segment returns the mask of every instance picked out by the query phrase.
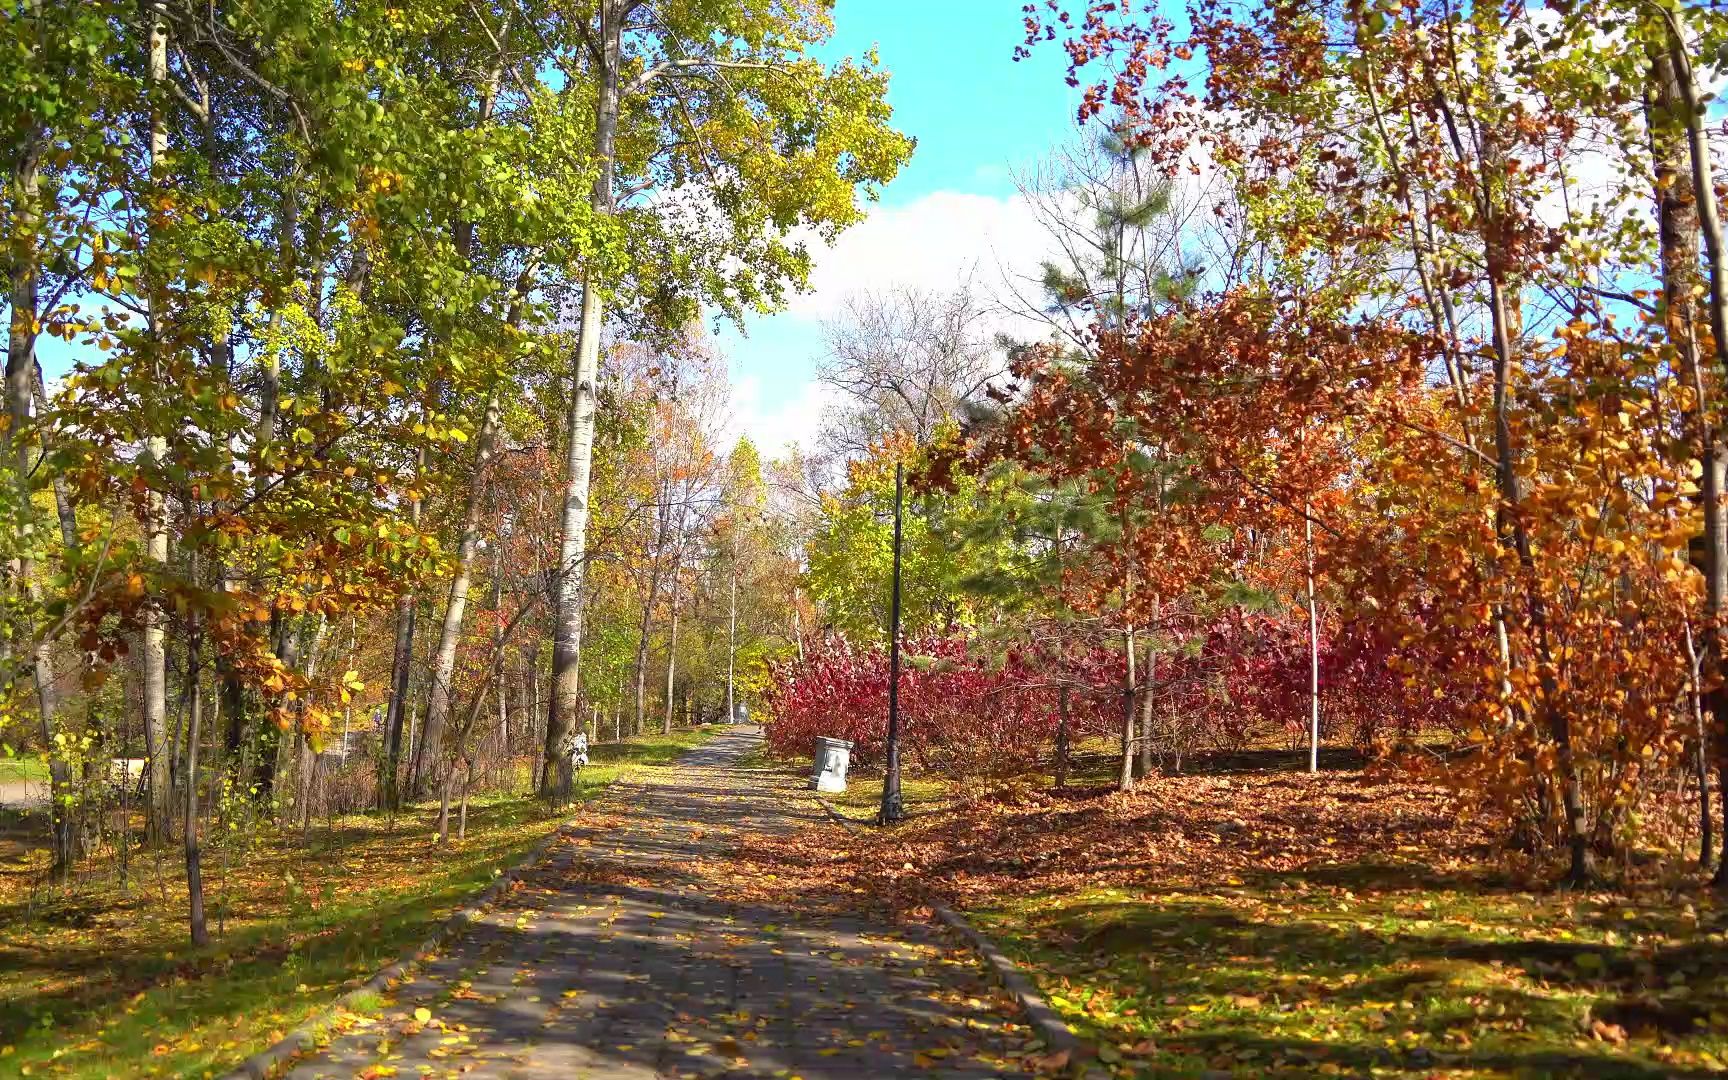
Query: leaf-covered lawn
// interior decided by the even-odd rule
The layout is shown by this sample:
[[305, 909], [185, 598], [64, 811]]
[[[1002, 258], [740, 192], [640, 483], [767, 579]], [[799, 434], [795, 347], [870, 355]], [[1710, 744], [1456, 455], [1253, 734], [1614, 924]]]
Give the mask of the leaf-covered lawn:
[[[436, 805], [415, 807], [390, 824], [381, 814], [337, 818], [331, 831], [317, 823], [303, 846], [297, 831], [268, 834], [224, 875], [213, 858], [204, 867], [214, 933], [219, 909], [227, 926], [206, 951], [192, 951], [186, 943], [184, 880], [177, 848], [155, 855], [135, 854], [129, 892], [112, 883], [88, 887], [30, 911], [23, 896], [0, 897], [0, 1075], [91, 1077], [216, 1075], [291, 1029], [432, 932], [438, 924], [569, 816], [549, 814], [537, 801], [521, 796], [484, 798], [471, 805], [466, 840], [441, 850], [435, 843]], [[699, 730], [596, 746], [583, 777], [583, 799], [636, 770], [667, 765], [711, 733]]]
[[878, 901], [916, 910], [925, 898], [941, 897], [962, 908], [1030, 968], [1056, 1008], [1102, 1049], [1108, 1067], [1120, 1076], [1223, 1077], [1686, 1077], [1728, 1072], [1728, 910], [1694, 881], [1639, 881], [1622, 890], [1583, 894], [1554, 891], [1546, 866], [1519, 866], [1490, 832], [1459, 815], [1444, 792], [1364, 772], [1340, 754], [1320, 777], [1295, 770], [1290, 754], [1251, 753], [1203, 763], [1206, 773], [1154, 777], [1126, 796], [1104, 787], [1108, 761], [1085, 760], [1078, 787], [1056, 792], [1044, 781], [954, 787], [898, 828], [860, 830], [827, 859], [811, 839], [781, 840], [783, 861], [800, 860]]
[[1104, 1057], [1119, 1075], [1201, 1076], [1588, 1077], [1656, 1078], [1721, 1072], [1728, 1057], [1728, 970], [1722, 913], [1661, 897], [1570, 896], [1435, 885], [1414, 874], [1296, 875], [1210, 889], [1137, 890], [1101, 889], [1028, 896], [975, 913], [984, 927], [1035, 970], [1052, 1003], [1079, 1029], [1102, 1044]]

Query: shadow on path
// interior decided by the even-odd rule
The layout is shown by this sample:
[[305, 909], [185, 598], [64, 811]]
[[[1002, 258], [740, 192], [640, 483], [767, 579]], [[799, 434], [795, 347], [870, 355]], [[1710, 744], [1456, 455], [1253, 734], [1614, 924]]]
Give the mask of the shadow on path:
[[969, 957], [924, 925], [885, 926], [823, 906], [787, 887], [784, 901], [743, 900], [729, 888], [729, 855], [746, 833], [831, 827], [812, 802], [791, 789], [790, 780], [731, 767], [761, 740], [754, 728], [724, 733], [647, 781], [616, 787], [512, 894], [402, 989], [380, 1019], [361, 1023], [288, 1074], [298, 1080], [326, 1077], [417, 1075], [515, 1078], [802, 1077], [808, 1080], [894, 1076], [984, 1077], [1016, 1075], [1030, 1036]]

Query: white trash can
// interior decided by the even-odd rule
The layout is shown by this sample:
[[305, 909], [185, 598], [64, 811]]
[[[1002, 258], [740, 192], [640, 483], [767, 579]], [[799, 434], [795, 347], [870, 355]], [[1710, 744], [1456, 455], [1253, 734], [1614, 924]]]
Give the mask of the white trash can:
[[814, 767], [810, 783], [816, 791], [832, 793], [846, 791], [846, 775], [849, 764], [849, 752], [854, 743], [843, 740], [818, 736], [816, 743]]

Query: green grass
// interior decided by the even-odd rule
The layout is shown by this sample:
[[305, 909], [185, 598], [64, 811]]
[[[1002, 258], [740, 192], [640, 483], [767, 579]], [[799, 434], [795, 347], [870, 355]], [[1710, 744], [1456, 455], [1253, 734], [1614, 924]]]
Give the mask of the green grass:
[[47, 783], [49, 776], [49, 771], [46, 761], [32, 757], [0, 757], [0, 784], [28, 781]]
[[590, 765], [583, 770], [582, 783], [584, 792], [594, 785], [608, 784], [634, 768], [671, 765], [686, 751], [701, 745], [724, 729], [711, 725], [697, 728], [676, 730], [670, 735], [652, 734], [629, 738], [621, 742], [603, 742], [591, 745], [589, 749]]
[[[0, 1074], [77, 1077], [218, 1075], [296, 1026], [413, 945], [567, 818], [523, 796], [488, 796], [471, 802], [467, 838], [444, 849], [435, 845], [436, 805], [417, 806], [390, 823], [381, 814], [338, 818], [332, 830], [314, 827], [308, 846], [293, 832], [271, 832], [223, 875], [216, 855], [207, 851], [205, 870], [213, 936], [221, 911], [227, 926], [204, 951], [186, 947], [184, 879], [176, 873], [179, 850], [133, 856], [133, 888], [89, 887], [32, 912], [19, 903], [0, 907]], [[595, 746], [578, 797], [591, 799], [612, 782], [670, 763], [712, 734], [699, 729]]]
[[[849, 771], [847, 791], [822, 795], [832, 806], [846, 816], [865, 819], [873, 818], [880, 812], [884, 775], [878, 770], [854, 770]], [[952, 802], [957, 796], [955, 787], [944, 780], [903, 774], [901, 781], [902, 805], [908, 815], [932, 812]]]
[[1138, 892], [1119, 889], [1066, 890], [1005, 902], [974, 913], [981, 925], [1034, 970], [1052, 1004], [1087, 1037], [1099, 1041], [1111, 1070], [1123, 1076], [1617, 1077], [1638, 1080], [1713, 1072], [1728, 1067], [1728, 916], [1667, 894], [1641, 903], [1618, 897], [1504, 892], [1478, 882], [1452, 884], [1362, 871], [1221, 885], [1214, 889]]

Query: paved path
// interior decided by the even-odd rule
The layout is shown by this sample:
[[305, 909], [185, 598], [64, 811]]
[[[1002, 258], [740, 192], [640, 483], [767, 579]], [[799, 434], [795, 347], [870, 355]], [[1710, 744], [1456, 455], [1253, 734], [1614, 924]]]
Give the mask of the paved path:
[[49, 796], [49, 787], [45, 781], [31, 780], [0, 780], [0, 809], [23, 810], [46, 804]]
[[[736, 759], [761, 741], [753, 731], [734, 731], [720, 736], [647, 782], [622, 786], [580, 817], [595, 828], [560, 841], [539, 871], [397, 995], [380, 1019], [359, 1026], [292, 1070], [292, 1078], [455, 1076], [512, 1078], [801, 1077], [807, 1080], [900, 1076], [983, 1077], [1015, 1075], [1029, 1035], [972, 961], [930, 927], [878, 925], [785, 889], [783, 901], [740, 902], [729, 853], [752, 831], [832, 827], [784, 775], [738, 767]], [[763, 872], [748, 894], [779, 889]]]

